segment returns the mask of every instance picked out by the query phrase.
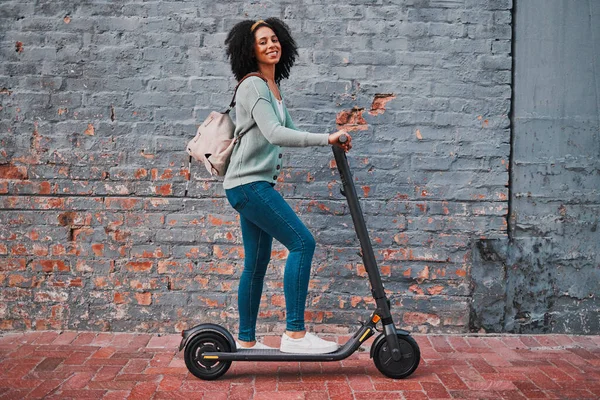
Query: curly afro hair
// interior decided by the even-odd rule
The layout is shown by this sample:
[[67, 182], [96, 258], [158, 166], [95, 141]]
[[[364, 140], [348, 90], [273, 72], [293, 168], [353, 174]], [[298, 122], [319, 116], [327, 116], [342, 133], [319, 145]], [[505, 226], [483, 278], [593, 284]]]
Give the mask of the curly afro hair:
[[254, 33], [259, 28], [263, 26], [270, 27], [274, 32], [278, 38], [282, 49], [280, 61], [275, 68], [275, 80], [278, 84], [281, 80], [289, 77], [290, 70], [298, 56], [297, 45], [289, 32], [289, 28], [284, 22], [277, 18], [269, 18], [258, 24], [253, 31], [251, 30], [256, 21], [248, 20], [243, 21], [235, 25], [228, 34], [224, 44], [227, 46], [226, 53], [229, 59], [233, 73], [238, 81], [242, 79], [246, 74], [258, 71], [258, 64], [254, 53], [255, 37]]

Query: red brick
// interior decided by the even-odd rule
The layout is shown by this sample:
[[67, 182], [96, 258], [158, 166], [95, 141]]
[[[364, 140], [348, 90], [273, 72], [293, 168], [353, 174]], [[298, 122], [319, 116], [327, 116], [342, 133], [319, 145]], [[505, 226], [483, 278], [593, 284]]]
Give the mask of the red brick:
[[96, 333], [85, 332], [81, 333], [78, 333], [78, 337], [73, 340], [72, 345], [84, 345], [89, 344], [93, 341], [96, 336]]
[[91, 380], [94, 375], [93, 373], [85, 372], [83, 373], [77, 373], [72, 376], [61, 386], [61, 390], [71, 390], [82, 389], [86, 387]]
[[374, 383], [375, 390], [380, 391], [388, 391], [411, 390], [421, 390], [422, 388], [421, 383], [415, 380], [396, 380], [388, 379], [384, 382], [376, 381]]
[[181, 391], [186, 392], [204, 392], [208, 391], [223, 392], [228, 393], [231, 383], [225, 380], [209, 381], [203, 381], [196, 379], [198, 378], [190, 377], [194, 380], [184, 380], [180, 389]]
[[552, 335], [532, 335], [533, 340], [534, 339], [543, 346], [548, 347], [554, 347], [558, 346], [557, 342], [553, 339]]
[[499, 380], [504, 381], [524, 381], [528, 380], [524, 373], [526, 372], [520, 372], [514, 371], [516, 372], [507, 371], [503, 371], [499, 373], [481, 373], [480, 375], [486, 380], [491, 381], [495, 381]]
[[409, 325], [421, 325], [427, 323], [436, 326], [440, 324], [440, 319], [438, 315], [429, 313], [411, 312], [405, 312], [403, 316], [403, 322]]
[[149, 381], [158, 382], [161, 378], [154, 375], [140, 374], [128, 374], [120, 373], [113, 379], [116, 381], [126, 381], [143, 382], [147, 382]]
[[134, 335], [129, 333], [115, 333], [112, 341], [111, 342], [111, 347], [117, 348], [120, 349], [128, 347], [131, 341], [134, 337]]
[[348, 399], [352, 397], [352, 391], [346, 382], [342, 383], [336, 383], [327, 381], [327, 388], [331, 399]]
[[44, 332], [39, 336], [32, 342], [30, 342], [37, 345], [44, 344], [49, 344], [53, 342], [59, 335], [59, 333], [57, 332], [50, 331], [48, 332]]
[[467, 381], [467, 386], [468, 384], [469, 389], [474, 390], [482, 391], [503, 390], [511, 391], [513, 390], [517, 390], [517, 387], [513, 383], [509, 381], [504, 381], [496, 380], [494, 381], [485, 381], [481, 382]]
[[123, 359], [105, 359], [99, 358], [95, 359], [91, 358], [84, 363], [84, 365], [95, 366], [123, 366], [128, 363], [126, 362], [129, 360]]
[[158, 388], [158, 391], [177, 391], [181, 386], [183, 382], [183, 378], [178, 376], [164, 376], [161, 381]]
[[126, 400], [129, 396], [131, 392], [130, 390], [112, 390], [108, 392], [102, 398], [102, 400]]
[[[98, 390], [80, 389], [78, 390], [61, 390], [59, 398], [78, 399], [101, 399], [105, 400], [110, 398], [106, 390]], [[122, 399], [122, 397], [117, 397], [117, 399]], [[110, 393], [115, 393], [114, 391]]]
[[45, 260], [34, 260], [31, 267], [33, 271], [52, 272], [70, 272], [70, 266], [66, 264], [64, 260]]
[[[205, 400], [203, 399], [211, 400], [215, 400], [215, 396], [207, 392], [205, 398], [205, 393], [199, 392], [200, 393], [188, 392], [184, 392], [162, 391], [158, 391], [153, 398], [153, 400], [178, 400], [176, 399], [185, 400]], [[217, 398], [223, 394], [218, 392]]]
[[[278, 383], [276, 377], [276, 371], [271, 373], [273, 375], [262, 375], [256, 376], [254, 384], [255, 390], [257, 392], [276, 392]], [[259, 368], [255, 363], [254, 368]], [[247, 363], [250, 364], [252, 363]]]
[[22, 166], [4, 165], [0, 165], [0, 179], [10, 179], [17, 180], [28, 179], [28, 172], [26, 167]]
[[403, 392], [386, 392], [379, 391], [375, 392], [354, 392], [354, 400], [372, 400], [376, 397], [377, 399], [388, 400], [396, 399], [400, 400], [404, 400]]
[[112, 381], [109, 380], [105, 381], [91, 381], [86, 387], [90, 389], [111, 390], [130, 390], [134, 388], [137, 383], [133, 381]]
[[[256, 393], [253, 400], [306, 400], [303, 392], [260, 392]], [[352, 397], [347, 397], [350, 398]]]
[[322, 392], [312, 392], [304, 393], [304, 399], [307, 400], [329, 400], [329, 396], [328, 392], [324, 391]]
[[492, 367], [483, 360], [479, 359], [471, 359], [467, 362], [471, 365], [479, 372], [482, 373], [494, 373], [498, 372], [497, 370]]
[[52, 391], [59, 387], [63, 381], [61, 380], [53, 380], [49, 379], [44, 381], [31, 392], [28, 394], [28, 398], [43, 398]]
[[173, 194], [172, 185], [171, 183], [167, 184], [161, 185], [154, 187], [154, 191], [157, 195], [168, 196]]
[[251, 399], [254, 394], [254, 390], [251, 386], [247, 385], [233, 384], [230, 389], [228, 397], [228, 400], [244, 400]]
[[349, 375], [348, 378], [349, 384], [353, 391], [370, 391], [374, 390], [374, 386], [372, 381], [369, 376], [361, 375]]
[[185, 375], [187, 372], [187, 368], [181, 368], [161, 367], [148, 367], [144, 372], [145, 374], [162, 375]]
[[0, 258], [0, 271], [22, 271], [26, 269], [26, 259], [22, 258]]
[[151, 305], [152, 303], [152, 294], [148, 292], [143, 292], [145, 293], [136, 293], [135, 296], [137, 303], [141, 305]]
[[538, 388], [549, 389], [560, 389], [560, 385], [543, 373], [539, 372], [537, 368], [532, 371], [524, 373]]
[[427, 395], [431, 398], [435, 398], [446, 399], [451, 398], [450, 394], [446, 390], [442, 384], [435, 383], [431, 382], [423, 382], [422, 385]]
[[154, 264], [152, 261], [135, 262], [131, 261], [125, 265], [125, 266], [128, 271], [133, 272], [150, 272]]
[[140, 202], [138, 199], [128, 198], [105, 198], [105, 202], [107, 209], [111, 209], [130, 210], [136, 208]]
[[114, 366], [102, 366], [93, 378], [93, 381], [97, 382], [106, 381], [113, 381], [120, 373], [122, 369], [122, 366]]
[[322, 391], [326, 390], [325, 382], [324, 380], [320, 382], [282, 382], [278, 383], [277, 388], [278, 391], [293, 391], [291, 392], [300, 391], [309, 392], [318, 391]]
[[[122, 349], [118, 349], [111, 357], [111, 358], [116, 359], [126, 359], [130, 360], [137, 359], [148, 359], [148, 360], [152, 359], [153, 355], [152, 353], [146, 352], [133, 352], [123, 351]], [[114, 341], [112, 342], [111, 343], [111, 347], [115, 345]]]
[[442, 383], [447, 389], [454, 390], [464, 390], [468, 388], [458, 375], [454, 373], [439, 373], [437, 375]]
[[10, 254], [14, 256], [23, 255], [27, 255], [32, 253], [26, 245], [22, 243], [16, 243], [11, 246], [10, 250]]
[[493, 391], [479, 391], [472, 390], [468, 391], [451, 391], [452, 398], [457, 399], [463, 399], [484, 400], [500, 400], [503, 398], [499, 394]]
[[54, 371], [64, 360], [64, 358], [47, 358], [41, 362], [35, 369], [37, 371]]
[[567, 350], [586, 360], [591, 360], [596, 359], [596, 356], [592, 353], [582, 348], [568, 348]]
[[572, 345], [573, 341], [573, 340], [570, 336], [564, 335], [548, 335], [551, 336], [553, 341], [559, 346], [567, 346]]
[[115, 352], [117, 350], [111, 347], [104, 347], [99, 349], [90, 357], [95, 358], [102, 358], [100, 359], [110, 358]]
[[543, 347], [534, 337], [530, 336], [524, 336], [520, 337], [521, 342], [525, 345], [525, 347], [531, 348], [532, 347]]
[[[166, 353], [162, 349], [155, 352], [150, 362], [150, 367], [168, 367], [172, 360], [173, 360], [174, 354], [170, 352]], [[171, 338], [167, 336], [160, 338], [165, 340], [163, 343], [152, 342], [152, 345], [159, 347], [165, 347], [169, 342]]]
[[115, 292], [113, 296], [113, 302], [116, 304], [124, 304], [129, 302], [129, 300], [130, 294], [128, 293], [119, 292]]
[[132, 339], [128, 347], [132, 349], [137, 349], [146, 347], [149, 342], [153, 337], [152, 335], [146, 334], [136, 334]]
[[584, 389], [572, 389], [570, 390], [556, 390], [546, 391], [544, 392], [552, 397], [550, 398], [563, 399], [585, 399], [596, 400], [599, 398], [595, 395], [589, 391]]
[[504, 356], [500, 354], [494, 353], [490, 353], [492, 354], [482, 354], [482, 358], [491, 366], [494, 367], [500, 367], [497, 369], [501, 369], [503, 367], [509, 367], [512, 365], [510, 361]]
[[149, 364], [149, 360], [132, 359], [134, 360], [130, 360], [128, 364], [124, 367], [122, 371], [123, 373], [132, 374], [138, 374], [142, 372], [147, 368]]
[[[403, 397], [403, 399], [408, 400], [426, 400], [430, 398], [423, 392], [421, 391], [402, 391], [401, 393]], [[372, 396], [371, 399], [373, 398]]]
[[386, 108], [386, 104], [390, 101], [396, 98], [396, 96], [391, 94], [376, 94], [374, 97], [369, 114], [374, 115], [384, 114]]
[[33, 286], [33, 280], [36, 278], [32, 277], [26, 277], [22, 275], [16, 274], [12, 274], [14, 275], [9, 275], [8, 283], [9, 287], [17, 287], [28, 288]]
[[35, 204], [35, 207], [42, 210], [46, 210], [63, 209], [65, 205], [65, 198], [40, 197], [33, 197], [32, 200]]
[[343, 129], [347, 131], [353, 131], [366, 130], [368, 129], [368, 125], [363, 116], [364, 108], [355, 107], [350, 110], [344, 110], [339, 112], [336, 117], [336, 122], [338, 129]]

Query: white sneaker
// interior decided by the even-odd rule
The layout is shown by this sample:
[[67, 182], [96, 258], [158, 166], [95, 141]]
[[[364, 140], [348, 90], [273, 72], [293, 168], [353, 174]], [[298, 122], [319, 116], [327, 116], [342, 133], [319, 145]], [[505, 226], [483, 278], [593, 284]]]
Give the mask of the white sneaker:
[[280, 351], [284, 353], [309, 354], [324, 354], [333, 352], [338, 349], [337, 343], [321, 339], [313, 334], [307, 332], [304, 338], [296, 339], [290, 338], [285, 332], [283, 335], [281, 341]]
[[274, 348], [268, 346], [261, 343], [257, 341], [255, 343], [252, 347], [242, 347], [240, 343], [236, 341], [236, 348], [239, 350], [273, 350]]

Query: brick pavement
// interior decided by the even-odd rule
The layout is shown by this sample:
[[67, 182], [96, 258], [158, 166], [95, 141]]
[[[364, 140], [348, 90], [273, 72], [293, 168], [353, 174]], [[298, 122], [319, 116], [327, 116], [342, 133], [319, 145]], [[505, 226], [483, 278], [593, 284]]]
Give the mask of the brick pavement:
[[[298, 399], [309, 400], [332, 399], [437, 399], [454, 398], [487, 399], [600, 399], [600, 336], [538, 335], [517, 336], [511, 335], [493, 336], [415, 335], [423, 353], [421, 365], [410, 378], [403, 380], [388, 380], [376, 370], [367, 352], [361, 352], [342, 362], [324, 363], [234, 363], [229, 371], [217, 381], [209, 382], [199, 380], [187, 372], [181, 353], [176, 352], [180, 337], [176, 335], [161, 336], [145, 334], [45, 331], [47, 332], [3, 333], [0, 337], [0, 399], [44, 398], [51, 399], [236, 399]], [[274, 346], [279, 338], [266, 337], [265, 342]]]

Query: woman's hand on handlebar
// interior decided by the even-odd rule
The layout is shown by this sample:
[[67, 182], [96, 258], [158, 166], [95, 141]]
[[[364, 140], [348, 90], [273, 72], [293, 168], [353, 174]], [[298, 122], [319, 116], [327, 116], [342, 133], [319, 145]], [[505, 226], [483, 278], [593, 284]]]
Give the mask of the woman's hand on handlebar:
[[[352, 147], [352, 143], [351, 145], [352, 140], [351, 136], [347, 132], [343, 130], [339, 130], [339, 131], [329, 135], [329, 144], [337, 146], [341, 148], [346, 152], [348, 152]], [[343, 138], [341, 142], [339, 138], [343, 136], [347, 137], [346, 138], [345, 143], [344, 141], [342, 144]]]

